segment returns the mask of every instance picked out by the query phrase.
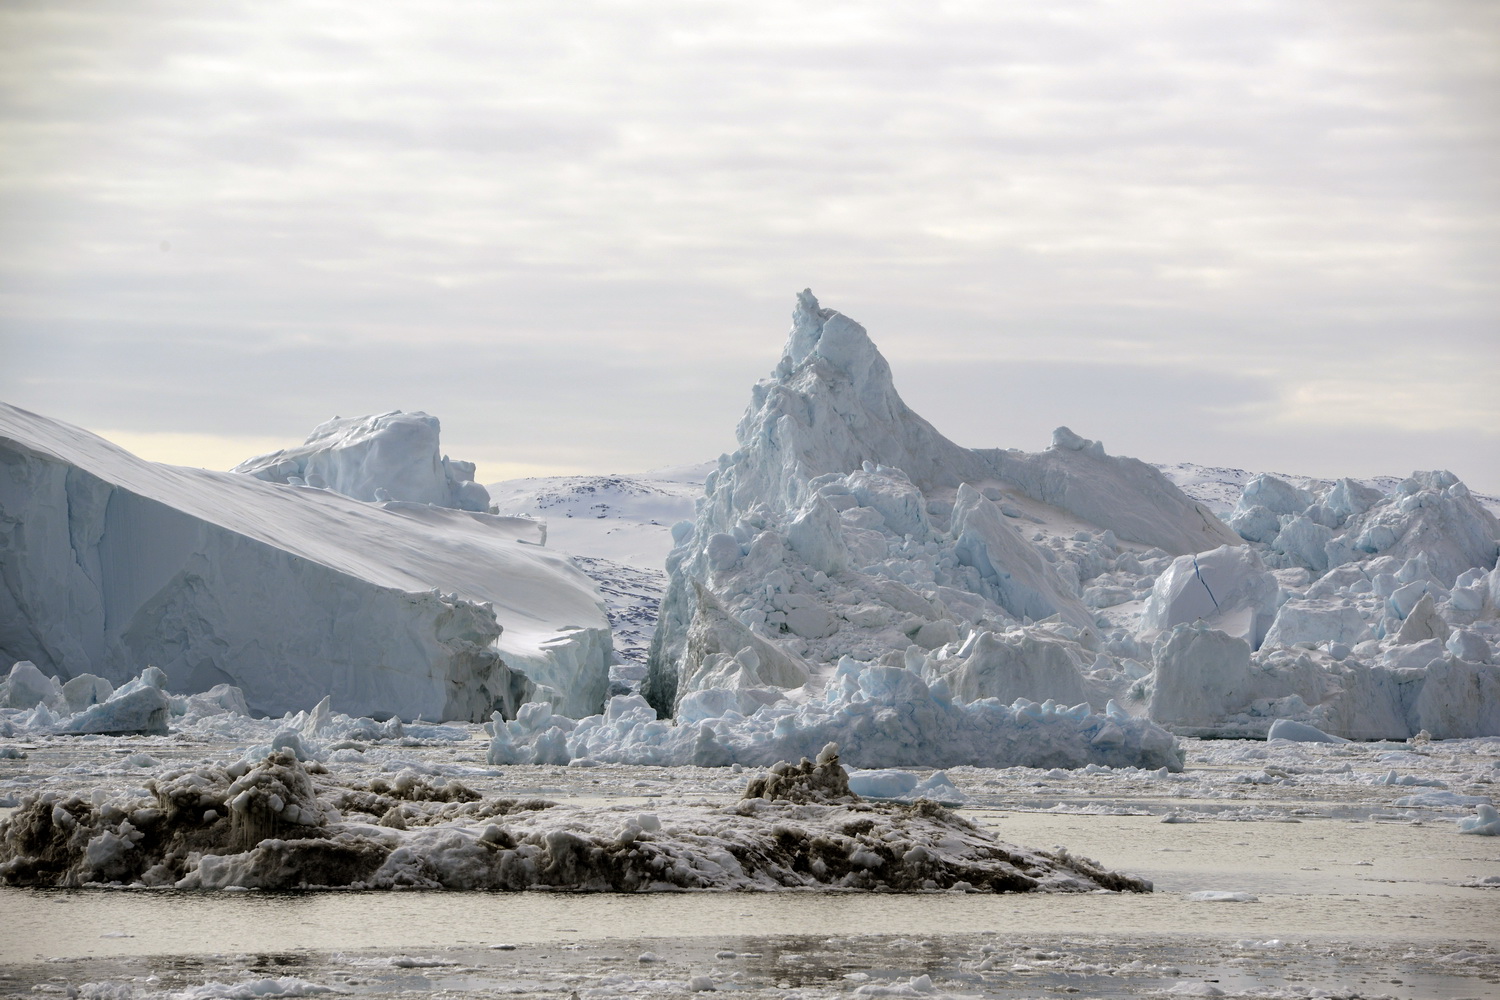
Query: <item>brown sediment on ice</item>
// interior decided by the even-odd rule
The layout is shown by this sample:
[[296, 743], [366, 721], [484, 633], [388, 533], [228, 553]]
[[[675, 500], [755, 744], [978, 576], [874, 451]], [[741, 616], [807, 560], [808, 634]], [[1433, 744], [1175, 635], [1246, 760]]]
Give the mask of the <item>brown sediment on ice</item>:
[[981, 892], [1151, 890], [1147, 881], [1108, 871], [1088, 859], [1008, 845], [930, 800], [910, 804], [866, 802], [848, 791], [847, 777], [832, 745], [816, 761], [778, 765], [750, 782], [746, 798], [730, 805], [662, 804], [652, 814], [621, 806], [570, 806], [542, 801], [483, 797], [460, 783], [406, 772], [365, 782], [347, 781], [286, 751], [260, 760], [171, 772], [134, 791], [98, 789], [88, 795], [45, 793], [29, 798], [0, 828], [0, 881], [13, 885], [74, 886], [101, 884], [209, 889], [233, 887], [275, 889], [317, 888], [616, 891], [839, 889], [908, 892], [965, 889]]

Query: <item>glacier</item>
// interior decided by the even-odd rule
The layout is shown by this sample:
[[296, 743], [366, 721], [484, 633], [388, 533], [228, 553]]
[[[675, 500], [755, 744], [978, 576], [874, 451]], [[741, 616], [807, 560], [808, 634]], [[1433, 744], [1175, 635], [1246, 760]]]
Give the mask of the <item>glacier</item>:
[[174, 693], [204, 692], [224, 683], [239, 688], [252, 711], [273, 714], [308, 708], [329, 695], [340, 712], [377, 717], [480, 720], [536, 699], [580, 715], [599, 710], [607, 693], [611, 643], [605, 612], [593, 583], [565, 556], [543, 548], [538, 523], [410, 501], [359, 501], [329, 489], [268, 483], [253, 476], [148, 463], [86, 431], [0, 404], [0, 654], [68, 682], [87, 674], [118, 685], [153, 665]]

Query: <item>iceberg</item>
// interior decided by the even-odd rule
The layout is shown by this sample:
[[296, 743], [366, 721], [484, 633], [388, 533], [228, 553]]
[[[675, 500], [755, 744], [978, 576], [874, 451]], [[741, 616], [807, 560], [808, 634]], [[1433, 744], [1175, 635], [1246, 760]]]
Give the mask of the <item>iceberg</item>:
[[241, 688], [250, 710], [276, 715], [309, 707], [329, 695], [340, 712], [381, 717], [480, 720], [532, 700], [547, 700], [578, 716], [599, 710], [607, 693], [611, 644], [605, 613], [593, 584], [568, 558], [541, 548], [537, 523], [413, 502], [361, 502], [329, 490], [269, 483], [249, 476], [148, 463], [83, 430], [0, 404], [0, 654], [68, 683], [87, 674], [118, 685], [154, 664], [174, 693], [202, 692], [224, 683]]
[[439, 448], [440, 420], [423, 412], [406, 413], [399, 411], [353, 418], [336, 417], [316, 427], [302, 445], [248, 459], [231, 469], [270, 482], [327, 488], [359, 500], [400, 500], [481, 512], [489, 511], [490, 499], [487, 489], [474, 482], [475, 463], [450, 460]]
[[[803, 291], [797, 298], [786, 348], [771, 376], [757, 385], [736, 433], [739, 446], [708, 475], [694, 521], [678, 524], [667, 563], [668, 581], [641, 691], [658, 713], [712, 722], [710, 711], [752, 719], [787, 710], [768, 700], [779, 690], [803, 712], [859, 713], [858, 700], [845, 704], [842, 685], [866, 683], [890, 669], [906, 675], [897, 687], [923, 686], [915, 705], [925, 705], [932, 690], [947, 708], [915, 713], [922, 725], [967, 727], [971, 718], [998, 725], [1000, 707], [1024, 703], [1077, 705], [1112, 695], [1092, 674], [1124, 675], [1118, 658], [1103, 652], [1108, 627], [1095, 609], [1130, 602], [1172, 556], [1245, 543], [1151, 465], [1107, 455], [1102, 446], [1061, 427], [1044, 453], [958, 447], [906, 406], [896, 391], [889, 366], [862, 326]], [[895, 764], [949, 765], [971, 759], [950, 735], [922, 730], [909, 736], [932, 757], [909, 750]], [[861, 742], [833, 736], [864, 766], [887, 766], [860, 758]], [[1011, 635], [1034, 625], [1047, 631], [1029, 639]], [[1132, 742], [1122, 738], [1110, 752], [1120, 754]], [[1087, 754], [1069, 753], [1067, 759], [1087, 764]]]

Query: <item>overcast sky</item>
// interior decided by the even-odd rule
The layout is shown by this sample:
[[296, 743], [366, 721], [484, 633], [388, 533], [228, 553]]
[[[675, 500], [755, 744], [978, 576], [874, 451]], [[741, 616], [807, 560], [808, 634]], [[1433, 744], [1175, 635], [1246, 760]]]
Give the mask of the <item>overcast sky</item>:
[[797, 289], [862, 322], [890, 361], [905, 400], [960, 444], [1041, 449], [1063, 422], [1118, 454], [1335, 477], [1448, 467], [1477, 488], [1500, 493], [1500, 4], [1369, 0], [902, 3], [503, 2], [12, 0], [0, 8], [0, 399], [101, 433], [151, 459], [220, 467], [299, 440], [327, 417], [416, 408], [441, 417], [446, 452], [479, 463], [481, 480], [582, 471], [623, 472], [708, 459], [728, 450], [752, 383], [775, 367]]

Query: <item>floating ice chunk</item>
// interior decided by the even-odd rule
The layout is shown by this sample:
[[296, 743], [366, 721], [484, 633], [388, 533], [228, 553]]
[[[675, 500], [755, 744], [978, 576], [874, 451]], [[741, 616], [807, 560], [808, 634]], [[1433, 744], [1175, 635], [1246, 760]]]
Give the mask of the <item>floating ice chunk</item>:
[[1442, 808], [1466, 806], [1486, 806], [1493, 807], [1489, 796], [1473, 796], [1447, 791], [1433, 791], [1400, 797], [1392, 804], [1398, 808]]
[[910, 793], [912, 799], [927, 799], [946, 805], [961, 805], [968, 802], [971, 797], [955, 786], [945, 771], [936, 771], [918, 784]]
[[1326, 733], [1316, 727], [1288, 719], [1277, 719], [1271, 725], [1267, 736], [1268, 740], [1286, 740], [1296, 742], [1319, 743], [1350, 743], [1347, 739]]
[[919, 776], [910, 771], [895, 769], [882, 769], [880, 770], [850, 771], [848, 775], [849, 788], [859, 796], [871, 798], [898, 799], [908, 796], [917, 786], [920, 780]]
[[106, 702], [92, 706], [68, 720], [62, 727], [63, 732], [77, 734], [167, 733], [170, 703], [168, 697], [158, 688], [148, 685], [133, 687], [127, 685]]
[[969, 801], [971, 797], [954, 786], [945, 771], [938, 771], [923, 779], [913, 772], [899, 769], [866, 770], [849, 772], [849, 787], [856, 794], [869, 798], [911, 801], [924, 798], [947, 805], [961, 805]]
[[302, 997], [336, 992], [333, 988], [293, 977], [280, 977], [245, 981], [234, 984], [211, 982], [168, 995], [171, 1000], [272, 1000], [276, 998]]
[[856, 987], [853, 995], [871, 997], [929, 997], [935, 993], [936, 988], [928, 973], [913, 977], [905, 983], [882, 984], [878, 983], [869, 983]]
[[0, 684], [0, 708], [29, 709], [44, 704], [54, 711], [65, 711], [67, 706], [62, 685], [54, 678], [43, 674], [32, 661], [22, 660], [14, 663], [8, 675]]
[[1481, 803], [1476, 805], [1476, 816], [1459, 819], [1457, 826], [1459, 833], [1493, 836], [1500, 836], [1500, 814], [1493, 806]]
[[1252, 894], [1244, 892], [1211, 890], [1194, 891], [1186, 896], [1188, 900], [1198, 902], [1258, 902], [1258, 897]]

